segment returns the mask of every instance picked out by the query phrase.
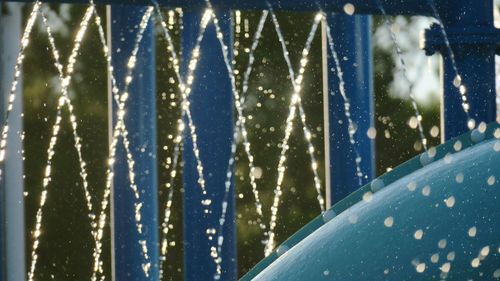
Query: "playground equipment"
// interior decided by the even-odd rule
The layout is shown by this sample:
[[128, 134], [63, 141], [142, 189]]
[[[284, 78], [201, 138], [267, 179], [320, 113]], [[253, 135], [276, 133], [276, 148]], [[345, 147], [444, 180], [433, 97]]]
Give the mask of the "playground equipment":
[[[423, 260], [443, 248], [471, 243], [455, 251], [455, 257], [444, 263], [436, 261], [444, 278], [463, 278], [461, 270], [487, 265], [489, 271], [479, 277], [498, 278], [498, 208], [495, 203], [498, 173], [493, 170], [496, 162], [496, 126], [484, 124], [494, 122], [496, 114], [494, 57], [500, 37], [493, 25], [493, 1], [438, 0], [322, 1], [201, 1], [159, 1], [159, 6], [184, 8], [182, 43], [183, 53], [180, 62], [181, 91], [187, 102], [183, 104], [183, 119], [179, 125], [184, 147], [184, 206], [185, 280], [236, 279], [234, 235], [234, 195], [232, 191], [232, 142], [234, 131], [243, 130], [244, 120], [238, 111], [237, 124], [233, 125], [233, 103], [241, 102], [235, 89], [229, 60], [231, 31], [231, 9], [308, 11], [325, 12], [314, 23], [323, 25], [325, 75], [332, 67], [344, 75], [328, 75], [324, 78], [326, 93], [339, 87], [343, 100], [327, 99], [329, 170], [327, 178], [328, 205], [340, 202], [287, 241], [245, 277], [263, 280], [303, 280], [314, 277], [336, 280], [356, 279], [352, 272], [360, 272], [360, 276], [394, 280], [411, 279], [438, 277], [439, 271]], [[110, 141], [117, 150], [110, 157], [106, 192], [112, 192], [114, 257], [114, 280], [158, 280], [161, 273], [158, 267], [160, 252], [157, 230], [158, 220], [155, 157], [154, 49], [152, 20], [157, 2], [139, 1], [95, 1], [99, 4], [111, 4], [109, 21], [111, 37], [107, 58], [114, 67], [107, 72], [112, 76], [110, 98], [114, 98]], [[373, 178], [373, 142], [367, 138], [354, 138], [353, 123], [359, 132], [367, 132], [373, 125], [373, 90], [371, 74], [370, 17], [357, 14], [408, 15], [424, 15], [437, 17], [439, 24], [426, 31], [425, 51], [443, 53], [443, 123], [444, 141], [473, 129], [472, 134], [460, 137], [462, 151], [447, 157], [456, 141], [448, 142], [442, 147], [429, 149], [426, 153], [357, 191], [343, 201], [338, 201]], [[379, 257], [381, 244], [354, 240], [361, 231], [372, 232], [381, 242], [402, 238], [404, 243], [383, 248], [398, 261], [391, 264]], [[8, 251], [2, 274], [12, 276], [10, 271], [23, 272], [23, 277], [8, 277], [8, 281], [26, 278], [21, 264], [4, 267], [15, 254]], [[291, 115], [300, 110], [300, 78], [291, 74], [296, 96], [290, 108]], [[476, 172], [461, 183], [468, 188], [454, 190], [451, 183], [458, 173], [466, 170]], [[216, 241], [219, 249], [206, 241], [215, 225], [222, 228], [223, 242]], [[439, 222], [457, 219], [458, 214], [463, 215], [454, 227], [462, 236], [455, 236]], [[211, 215], [210, 206], [223, 206], [227, 216], [222, 224], [218, 216]], [[33, 247], [28, 279], [34, 280], [37, 245]], [[101, 247], [97, 241], [94, 274], [99, 275]], [[61, 83], [67, 87], [72, 69], [68, 67], [61, 75]], [[331, 122], [336, 115], [346, 115], [343, 127]], [[101, 225], [106, 219], [106, 201], [96, 222]], [[91, 2], [84, 21], [97, 16]], [[307, 46], [302, 54], [305, 61], [296, 73], [302, 74], [307, 63]], [[135, 174], [139, 169], [149, 174], [135, 183]], [[41, 215], [34, 236], [36, 245], [40, 235]], [[271, 234], [266, 250], [269, 254], [274, 247]], [[467, 273], [470, 279], [483, 272], [472, 270]], [[69, 98], [63, 96], [60, 103], [70, 107]], [[401, 221], [404, 214], [412, 214], [413, 220]], [[414, 193], [408, 193], [408, 185], [415, 181]], [[102, 229], [95, 227], [93, 234], [96, 238]], [[7, 144], [7, 155], [12, 155], [14, 150]], [[45, 189], [50, 181], [50, 164], [46, 181]], [[423, 246], [416, 246], [415, 239], [424, 242]], [[416, 247], [402, 251], [401, 245]], [[7, 113], [13, 101], [9, 95]], [[199, 80], [193, 83], [195, 69]], [[223, 52], [213, 47], [221, 44]], [[413, 215], [412, 208], [422, 211]], [[476, 184], [481, 186], [476, 190], [470, 190]], [[347, 255], [351, 249], [358, 255]], [[29, 42], [22, 40], [23, 49]], [[390, 213], [397, 207], [400, 213]], [[175, 55], [173, 44], [169, 50]], [[480, 143], [466, 149], [473, 142]], [[6, 149], [3, 141], [0, 149]]]
[[500, 250], [498, 222], [499, 207], [496, 201], [500, 191], [495, 167], [498, 163], [496, 152], [500, 151], [500, 127], [495, 123], [488, 127], [484, 124], [480, 128], [445, 143], [414, 158], [356, 191], [314, 220], [278, 247], [276, 252], [266, 258], [241, 280], [351, 280], [485, 280], [495, 280], [500, 278]]

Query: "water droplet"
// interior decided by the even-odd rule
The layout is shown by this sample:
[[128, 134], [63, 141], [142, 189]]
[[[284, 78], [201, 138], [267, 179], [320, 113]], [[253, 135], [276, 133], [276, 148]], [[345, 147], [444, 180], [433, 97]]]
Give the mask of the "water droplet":
[[478, 129], [474, 129], [471, 134], [471, 138], [472, 142], [476, 143], [480, 142], [484, 140], [485, 134], [480, 132]]
[[363, 194], [363, 201], [367, 202], [371, 202], [373, 197], [373, 193], [369, 191]]
[[455, 204], [455, 197], [453, 196], [448, 197], [450, 198], [445, 199], [445, 203], [448, 208], [452, 208]]
[[444, 263], [440, 268], [440, 269], [443, 273], [447, 273], [449, 272], [451, 268], [451, 264], [448, 262]]
[[387, 227], [392, 227], [394, 223], [394, 218], [391, 216], [387, 217], [384, 221], [384, 225]]
[[375, 128], [374, 127], [370, 127], [367, 131], [367, 136], [371, 139], [375, 139], [377, 134], [377, 132]]
[[496, 180], [495, 176], [491, 175], [493, 176], [488, 177], [487, 182], [488, 185], [491, 186], [495, 184]]
[[277, 248], [276, 252], [278, 256], [280, 256], [286, 253], [289, 249], [290, 248], [286, 245], [281, 245]]
[[426, 268], [426, 264], [425, 263], [421, 263], [416, 266], [416, 270], [418, 273], [422, 273], [424, 272]]
[[418, 229], [420, 230], [415, 231], [414, 236], [415, 239], [417, 240], [421, 240], [423, 236], [424, 233], [422, 229]]
[[486, 246], [482, 248], [480, 252], [480, 255], [483, 259], [488, 256], [490, 252], [490, 247], [488, 246]]
[[409, 191], [413, 191], [411, 192], [415, 191], [415, 190], [417, 186], [416, 182], [412, 182], [414, 181], [410, 182], [407, 186], [407, 189], [408, 187]]
[[439, 131], [440, 131], [438, 127], [437, 126], [433, 126], [430, 131], [431, 136], [433, 137], [437, 137], [439, 135]]
[[462, 79], [460, 75], [458, 75], [454, 78], [453, 83], [453, 85], [457, 88], [459, 88], [462, 82]]
[[444, 249], [445, 248], [447, 244], [447, 240], [445, 239], [441, 239], [438, 243], [438, 247], [441, 249]]
[[426, 197], [430, 195], [431, 191], [430, 185], [429, 187], [428, 185], [426, 186], [422, 189], [422, 195], [426, 196]]
[[351, 3], [346, 3], [343, 8], [344, 12], [348, 15], [353, 15], [355, 12], [355, 6]]
[[479, 267], [480, 263], [480, 262], [479, 258], [475, 258], [471, 261], [471, 265], [474, 269], [475, 268]]
[[325, 223], [329, 221], [335, 217], [336, 217], [336, 213], [332, 210], [334, 209], [330, 209], [328, 210], [322, 214], [323, 221], [325, 222]]
[[382, 179], [376, 179], [372, 181], [370, 185], [372, 192], [376, 192], [383, 188], [385, 185]]
[[468, 230], [468, 236], [471, 237], [475, 237], [477, 233], [477, 228], [474, 226], [472, 227]]

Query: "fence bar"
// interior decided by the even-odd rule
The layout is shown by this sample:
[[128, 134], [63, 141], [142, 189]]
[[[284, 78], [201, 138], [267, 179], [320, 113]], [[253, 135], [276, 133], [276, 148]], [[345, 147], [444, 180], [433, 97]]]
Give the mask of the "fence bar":
[[[215, 32], [213, 24], [208, 25], [200, 50], [200, 58], [194, 78], [194, 82], [191, 94], [191, 109], [198, 136], [197, 140], [203, 165], [208, 197], [211, 201], [211, 213], [204, 213], [205, 207], [201, 205], [202, 194], [198, 181], [197, 164], [194, 156], [192, 141], [187, 126], [185, 131], [184, 144], [184, 251], [185, 281], [211, 280], [214, 276], [216, 267], [210, 255], [210, 248], [216, 246], [217, 235], [213, 235], [212, 240], [207, 240], [207, 229], [218, 229], [226, 175], [226, 170], [230, 154], [233, 131], [232, 96], [230, 81]], [[223, 273], [220, 280], [236, 280], [235, 210], [234, 191], [234, 185], [229, 196], [227, 216], [224, 230], [224, 246], [221, 253]], [[200, 21], [204, 10], [184, 13], [183, 21], [184, 25], [182, 36], [183, 60], [182, 65], [183, 73], [187, 73], [189, 59], [197, 37]], [[219, 21], [227, 46], [231, 46], [231, 15], [229, 10], [216, 10]]]
[[[324, 11], [331, 12], [342, 12], [346, 4], [354, 5], [356, 13], [361, 14], [381, 14], [376, 0], [318, 0], [314, 1], [308, 0], [218, 0], [211, 0], [212, 4], [216, 7], [235, 10], [263, 10], [268, 8], [267, 1], [272, 5], [275, 10], [287, 11], [310, 12], [317, 12], [320, 5]], [[428, 5], [426, 0], [379, 0], [384, 6], [388, 14], [421, 15], [430, 15], [432, 11]], [[193, 11], [207, 6], [205, 0], [158, 0], [159, 4], [165, 7], [171, 8], [180, 7], [184, 9]], [[114, 4], [151, 5], [151, 0], [94, 0], [98, 4]], [[44, 2], [55, 2], [76, 3], [87, 4], [89, 0], [44, 0]], [[28, 0], [11, 0], [21, 2], [28, 2]], [[441, 2], [447, 0], [434, 0], [439, 4]]]
[[325, 111], [328, 126], [327, 127], [328, 146], [325, 153], [328, 153], [329, 169], [327, 178], [330, 183], [327, 187], [327, 204], [330, 206], [342, 199], [360, 187], [359, 180], [356, 171], [356, 154], [354, 148], [355, 146], [361, 157], [360, 167], [363, 174], [362, 185], [368, 182], [373, 178], [375, 170], [374, 141], [368, 138], [367, 133], [368, 129], [374, 126], [374, 101], [371, 36], [371, 16], [350, 16], [342, 14], [327, 14], [327, 21], [330, 27], [336, 50], [339, 57], [345, 83], [346, 94], [350, 101], [351, 118], [357, 129], [354, 137], [356, 141], [354, 145], [350, 143], [347, 120], [343, 100], [339, 90], [339, 81], [335, 67], [335, 62], [332, 55], [328, 53], [328, 73], [326, 82], [328, 86], [328, 94], [324, 97], [328, 102], [328, 111]]
[[[494, 28], [493, 15], [493, 1], [446, 0], [442, 0], [442, 5], [447, 8], [439, 11], [448, 35], [455, 56], [456, 66], [467, 89], [467, 95], [471, 108], [470, 115], [477, 122], [492, 122], [496, 119], [495, 66], [495, 51], [500, 39], [498, 31]], [[443, 78], [442, 113], [441, 119], [443, 135], [443, 141], [457, 136], [467, 131], [467, 117], [462, 108], [459, 90], [452, 84], [456, 76], [450, 54], [444, 42], [439, 26], [435, 25], [426, 32], [426, 49], [428, 56], [439, 51], [443, 56], [442, 71]]]
[[[155, 42], [153, 25], [150, 21], [140, 45], [132, 82], [129, 91], [130, 96], [126, 106], [125, 123], [129, 131], [128, 136], [131, 152], [135, 161], [135, 178], [140, 196], [142, 219], [142, 235], [137, 232], [135, 220], [135, 203], [139, 203], [135, 197], [130, 185], [128, 178], [127, 156], [121, 141], [119, 142], [114, 169], [115, 174], [114, 179], [112, 199], [113, 259], [113, 276], [115, 281], [142, 280], [159, 280], [158, 269], [159, 260], [158, 243], [158, 218], [156, 138]], [[111, 48], [113, 56], [113, 63], [119, 88], [123, 91], [128, 60], [132, 51], [138, 29], [145, 7], [136, 7], [117, 5], [111, 7]], [[142, 267], [146, 262], [142, 254], [140, 240], [147, 242], [147, 248], [151, 263], [150, 276], [146, 278]], [[116, 104], [113, 104], [113, 118], [116, 118]]]
[[[9, 132], [6, 159], [2, 168], [2, 175], [0, 175], [0, 223], [4, 228], [0, 227], [0, 280], [11, 281], [25, 280], [25, 241], [24, 236], [25, 232], [23, 184], [23, 164], [21, 135], [23, 131], [22, 108], [22, 82], [21, 80], [16, 93], [17, 97], [9, 121]], [[0, 92], [2, 96], [0, 100], [0, 121], [3, 125], [11, 84], [14, 74], [14, 67], [19, 48], [22, 30], [22, 5], [17, 3], [3, 3], [0, 8]]]

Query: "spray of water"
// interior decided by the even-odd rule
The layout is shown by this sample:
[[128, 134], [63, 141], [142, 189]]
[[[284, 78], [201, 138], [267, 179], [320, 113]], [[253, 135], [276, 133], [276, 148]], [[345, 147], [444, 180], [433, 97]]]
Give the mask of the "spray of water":
[[417, 119], [417, 125], [421, 142], [425, 150], [427, 150], [427, 140], [425, 136], [424, 131], [422, 124], [422, 116], [418, 108], [414, 93], [414, 84], [409, 78], [407, 72], [407, 65], [405, 60], [403, 54], [401, 47], [397, 40], [396, 35], [392, 28], [393, 24], [390, 18], [387, 14], [384, 7], [382, 5], [379, 0], [376, 1], [382, 14], [384, 18], [385, 24], [395, 47], [396, 53], [399, 59], [404, 78], [409, 86], [408, 91], [412, 106], [414, 110], [416, 121]]
[[[310, 157], [311, 165], [314, 177], [314, 184], [317, 194], [317, 199], [322, 212], [326, 211], [325, 210], [325, 202], [321, 188], [321, 181], [318, 172], [318, 163], [315, 156], [315, 149], [312, 143], [312, 134], [307, 124], [306, 116], [301, 99], [298, 102], [299, 115], [302, 125], [302, 127], [306, 142], [308, 147], [307, 151]], [[285, 42], [283, 34], [276, 16], [271, 7], [270, 8], [271, 14], [277, 35], [281, 46], [284, 59], [287, 65], [291, 82], [294, 89], [299, 87], [298, 83], [302, 82], [303, 77], [303, 73], [299, 73], [297, 77], [294, 71], [291, 62], [288, 49]], [[317, 19], [323, 15], [318, 14], [316, 18]], [[309, 53], [303, 55], [307, 56]]]
[[467, 96], [467, 88], [464, 84], [461, 76], [458, 69], [453, 49], [452, 50], [451, 44], [441, 17], [435, 5], [434, 0], [427, 0], [428, 3], [432, 10], [434, 18], [436, 18], [448, 52], [447, 53], [451, 61], [455, 77], [453, 84], [458, 90], [461, 97], [462, 107], [467, 117], [467, 127], [471, 130], [475, 128], [476, 124], [475, 120], [471, 117], [469, 112], [470, 106]]
[[360, 186], [362, 185], [363, 175], [361, 168], [361, 163], [362, 159], [359, 151], [356, 146], [355, 136], [356, 132], [356, 127], [352, 119], [350, 109], [351, 104], [345, 90], [345, 82], [343, 76], [343, 72], [340, 65], [340, 61], [336, 50], [331, 31], [330, 27], [325, 23], [326, 28], [326, 32], [328, 44], [331, 53], [334, 59], [336, 71], [337, 76], [339, 80], [339, 91], [344, 102], [344, 113], [346, 118], [348, 122], [348, 130], [349, 140], [352, 146], [356, 156], [355, 160], [356, 166], [356, 174], [358, 178], [358, 183]]
[[[276, 226], [278, 208], [282, 191], [281, 189], [284, 178], [284, 174], [286, 169], [285, 163], [287, 158], [286, 154], [289, 148], [288, 144], [293, 128], [293, 122], [297, 114], [296, 111], [301, 99], [300, 95], [302, 90], [303, 74], [308, 63], [308, 57], [312, 42], [322, 18], [321, 14], [320, 16], [316, 16], [312, 27], [307, 38], [307, 40], [302, 52], [302, 57], [300, 61], [299, 74], [295, 79], [294, 77], [296, 86], [294, 88], [290, 104], [289, 105], [289, 113], [286, 120], [285, 135], [282, 141], [282, 145], [278, 165], [278, 177], [271, 209], [271, 216], [269, 224], [268, 239], [264, 251], [266, 256], [271, 253], [275, 246], [275, 235], [274, 230]], [[318, 168], [314, 161], [312, 167], [313, 169]], [[280, 41], [284, 41], [283, 37], [280, 37]], [[277, 23], [274, 16], [273, 21]]]
[[[97, 14], [95, 22], [98, 27], [99, 35], [105, 56], [108, 63], [108, 73], [111, 79], [113, 97], [117, 104], [117, 120], [113, 131], [108, 158], [108, 165], [106, 173], [106, 181], [104, 193], [101, 203], [101, 210], [99, 216], [98, 228], [96, 238], [98, 242], [94, 251], [94, 265], [91, 280], [96, 280], [98, 272], [102, 274], [102, 264], [99, 259], [102, 253], [102, 241], [104, 229], [107, 218], [107, 208], [109, 204], [109, 199], [114, 173], [113, 169], [116, 155], [116, 148], [121, 137], [127, 155], [128, 177], [135, 199], [134, 205], [136, 228], [138, 233], [142, 235], [142, 218], [141, 211], [142, 205], [139, 192], [135, 182], [134, 161], [129, 147], [128, 134], [125, 124], [124, 119], [126, 113], [125, 109], [125, 105], [129, 95], [128, 89], [133, 79], [132, 73], [135, 68], [137, 55], [144, 32], [146, 29], [153, 10], [152, 8], [147, 8], [144, 13], [141, 19], [131, 55], [128, 60], [124, 91], [121, 95], [116, 83], [111, 64], [112, 58], [107, 45], [101, 20]], [[152, 265], [150, 259], [146, 240], [142, 239], [138, 241], [141, 247], [141, 252], [144, 260], [142, 268], [146, 277], [148, 276]], [[105, 279], [105, 275], [101, 275], [101, 280]]]
[[[73, 43], [73, 47], [66, 68], [66, 76], [63, 75], [63, 68], [59, 61], [59, 53], [55, 47], [53, 38], [51, 35], [50, 27], [47, 31], [49, 35], [49, 41], [52, 48], [56, 68], [58, 69], [59, 75], [62, 85], [62, 94], [58, 100], [56, 120], [52, 128], [52, 132], [47, 153], [48, 154], [42, 186], [42, 191], [38, 209], [37, 208], [36, 217], [35, 228], [33, 232], [33, 238], [30, 269], [28, 273], [28, 280], [33, 281], [38, 258], [37, 250], [40, 242], [40, 237], [42, 233], [43, 209], [47, 199], [48, 187], [52, 179], [52, 160], [55, 153], [54, 149], [58, 139], [62, 117], [61, 112], [64, 105], [68, 106], [75, 142], [80, 162], [80, 174], [84, 183], [84, 186], [90, 218], [94, 220], [93, 209], [91, 201], [91, 197], [88, 191], [87, 175], [84, 162], [82, 157], [80, 139], [77, 134], [76, 130], [77, 128], [75, 115], [73, 113], [73, 108], [67, 96], [67, 91], [74, 69], [74, 65], [78, 54], [92, 14], [92, 7], [89, 7], [86, 11], [82, 20], [78, 31]], [[43, 20], [46, 25], [46, 19], [43, 15]]]
[[[260, 227], [264, 231], [266, 227], [263, 221], [262, 205], [260, 198], [255, 176], [255, 172], [254, 157], [252, 153], [246, 125], [246, 118], [243, 111], [244, 96], [240, 95], [236, 85], [236, 71], [231, 63], [229, 63], [229, 54], [219, 25], [214, 18], [214, 22], [226, 65], [230, 77], [234, 101], [237, 114], [237, 119], [233, 134], [233, 138], [231, 146], [231, 153], [228, 162], [226, 173], [225, 188], [218, 228], [217, 251], [219, 258], [217, 261], [217, 272], [213, 279], [220, 280], [221, 266], [222, 259], [220, 255], [224, 241], [223, 228], [226, 221], [227, 210], [229, 199], [229, 195], [232, 184], [232, 176], [234, 168], [237, 145], [236, 141], [240, 132], [243, 140], [243, 145], [249, 164], [249, 177], [255, 201], [256, 211], [259, 217]], [[254, 53], [259, 43], [264, 25], [268, 15], [268, 11], [263, 11], [257, 28], [249, 54], [249, 60], [247, 68], [245, 72], [243, 84], [246, 85], [245, 93], [248, 88], [248, 82], [253, 66], [255, 60]]]
[[[191, 115], [189, 97], [194, 79], [194, 73], [201, 55], [200, 52], [200, 46], [204, 36], [206, 28], [212, 16], [212, 10], [207, 10], [203, 15], [195, 45], [192, 51], [188, 67], [187, 79], [185, 83], [180, 73], [179, 60], [172, 37], [160, 9], [158, 4], [155, 0], [154, 3], [157, 17], [168, 45], [168, 51], [172, 57], [173, 66], [179, 85], [179, 89], [181, 93], [182, 103], [182, 112], [181, 116], [177, 122], [178, 126], [177, 134], [174, 139], [175, 144], [172, 167], [170, 173], [171, 177], [169, 182], [166, 186], [169, 190], [164, 212], [164, 219], [162, 225], [162, 234], [160, 252], [160, 259], [162, 262], [160, 265], [160, 280], [164, 276], [163, 262], [166, 258], [168, 243], [169, 222], [170, 218], [173, 195], [173, 184], [177, 173], [176, 172], [182, 138], [185, 128], [184, 120], [188, 118], [188, 125], [191, 135], [191, 139], [193, 143], [193, 152], [196, 158], [198, 175], [198, 182], [203, 189], [203, 194], [206, 195], [205, 186], [205, 181], [203, 177], [203, 166], [200, 157], [200, 153], [196, 144], [197, 142], [196, 128], [192, 119]], [[206, 208], [210, 207], [210, 200], [202, 200], [202, 205]], [[210, 235], [207, 229], [207, 235]]]

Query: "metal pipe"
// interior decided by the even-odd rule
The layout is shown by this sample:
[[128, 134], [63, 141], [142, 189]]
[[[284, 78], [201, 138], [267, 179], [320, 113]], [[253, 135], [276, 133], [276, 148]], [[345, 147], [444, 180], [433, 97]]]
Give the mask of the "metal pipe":
[[[0, 248], [4, 247], [0, 253], [2, 260], [0, 266], [0, 280], [15, 281], [25, 279], [25, 234], [23, 169], [22, 140], [23, 127], [22, 112], [23, 106], [22, 87], [18, 86], [16, 93], [17, 97], [13, 105], [13, 109], [9, 118], [9, 132], [6, 156], [0, 177], [0, 193], [4, 193], [0, 201], [1, 212], [0, 223], [3, 223], [4, 228], [0, 233]], [[0, 99], [0, 121], [3, 125], [4, 112], [7, 108], [8, 97], [14, 72], [14, 67], [19, 50], [19, 46], [22, 32], [22, 4], [14, 3], [2, 3], [0, 11], [0, 91], [4, 95]]]
[[[316, 0], [318, 1], [289, 0], [211, 0], [213, 6], [223, 9], [256, 10], [263, 10], [268, 8], [268, 1], [276, 11], [288, 11], [311, 12], [318, 11], [318, 4], [325, 12], [343, 12], [345, 5], [353, 5], [357, 14], [380, 14], [380, 10], [377, 4], [377, 0]], [[430, 15], [432, 12], [426, 1], [420, 0], [379, 0], [384, 6], [388, 14], [421, 15]], [[207, 6], [205, 0], [157, 0], [161, 6], [170, 8], [179, 7], [188, 10], [196, 11]], [[113, 4], [152, 5], [151, 0], [96, 0], [96, 4]], [[79, 3], [86, 4], [89, 0], [46, 0], [43, 2], [62, 3]], [[12, 0], [20, 2], [32, 2], [25, 0]], [[447, 0], [438, 0], [442, 2]]]
[[494, 26], [493, 17], [493, 1], [441, 0], [439, 4], [447, 9], [439, 9], [438, 13], [442, 19], [455, 59], [452, 59], [450, 51], [444, 40], [440, 26], [436, 24], [426, 31], [425, 49], [428, 55], [438, 52], [442, 53], [442, 84], [443, 90], [441, 108], [442, 140], [444, 141], [457, 136], [468, 131], [468, 117], [462, 107], [462, 100], [459, 88], [453, 84], [457, 84], [455, 66], [462, 80], [466, 90], [466, 94], [470, 109], [469, 115], [475, 121], [476, 125], [480, 122], [492, 122], [496, 120], [495, 63], [495, 52], [500, 39], [500, 34]]
[[[209, 23], [200, 48], [200, 57], [194, 77], [190, 100], [192, 116], [196, 128], [198, 145], [206, 183], [205, 187], [208, 197], [203, 196], [198, 180], [197, 162], [193, 152], [193, 145], [188, 126], [186, 126], [184, 137], [184, 205], [183, 219], [184, 223], [184, 272], [186, 281], [211, 280], [216, 272], [216, 267], [211, 255], [211, 247], [217, 247], [217, 234], [211, 234], [211, 241], [207, 236], [207, 229], [218, 229], [221, 207], [224, 194], [227, 164], [231, 153], [231, 142], [233, 135], [233, 103], [231, 87], [219, 42], [216, 36], [214, 25]], [[222, 260], [222, 275], [220, 280], [236, 280], [236, 240], [234, 182], [229, 195], [226, 220], [223, 231], [224, 235], [224, 243], [220, 256]], [[198, 32], [201, 19], [204, 9], [192, 12], [185, 12], [183, 17], [182, 44], [182, 71], [185, 75], [188, 71], [188, 65]], [[227, 46], [232, 46], [231, 12], [227, 10], [215, 9]], [[210, 207], [206, 208], [200, 202], [205, 199], [211, 200]], [[206, 209], [211, 211], [205, 214]]]
[[[158, 224], [158, 211], [156, 121], [155, 41], [153, 24], [150, 20], [139, 48], [135, 69], [132, 74], [134, 79], [129, 88], [129, 98], [125, 106], [125, 123], [127, 127], [131, 153], [135, 162], [135, 180], [137, 184], [140, 200], [136, 199], [132, 190], [128, 179], [129, 169], [127, 163], [127, 155], [121, 140], [118, 142], [116, 158], [114, 166], [114, 174], [112, 194], [112, 221], [113, 259], [113, 280], [119, 281], [136, 280], [158, 280], [159, 251]], [[118, 88], [123, 91], [128, 62], [131, 54], [138, 29], [145, 7], [134, 7], [118, 5], [111, 7], [111, 48], [113, 57], [112, 62], [114, 67]], [[142, 203], [141, 213], [142, 235], [137, 232], [135, 214], [135, 203]], [[146, 241], [149, 261], [145, 259], [140, 241]], [[152, 264], [147, 278], [142, 266], [149, 263]], [[112, 117], [115, 124], [117, 106], [113, 103]]]
[[[345, 93], [350, 102], [351, 117], [357, 131], [354, 135], [355, 143], [351, 144], [348, 132], [349, 126], [343, 99], [339, 87], [340, 83], [334, 60], [330, 52], [327, 58], [328, 62], [327, 77], [328, 90], [326, 97], [328, 108], [326, 112], [328, 122], [324, 125], [327, 130], [326, 136], [329, 140], [325, 153], [329, 154], [327, 166], [327, 172], [330, 184], [327, 188], [327, 205], [331, 206], [371, 180], [375, 171], [375, 160], [374, 141], [367, 137], [367, 131], [374, 126], [374, 110], [373, 65], [371, 38], [371, 16], [351, 16], [340, 14], [328, 14], [327, 19], [339, 59], [345, 84]], [[356, 164], [357, 152], [360, 158], [359, 166], [363, 175], [360, 182]]]

